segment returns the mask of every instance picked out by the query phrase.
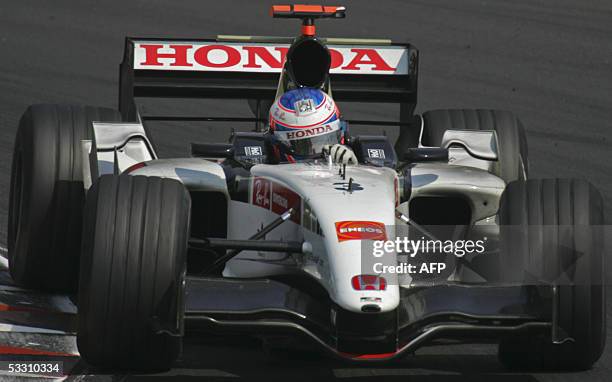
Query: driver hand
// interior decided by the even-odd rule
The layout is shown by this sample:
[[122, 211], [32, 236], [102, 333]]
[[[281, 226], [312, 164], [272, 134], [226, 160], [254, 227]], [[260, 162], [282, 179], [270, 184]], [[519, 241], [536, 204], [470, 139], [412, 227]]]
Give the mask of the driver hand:
[[330, 147], [326, 147], [326, 150], [329, 154], [334, 162], [340, 164], [353, 164], [355, 165], [359, 163], [356, 156], [352, 149], [347, 146], [339, 144], [335, 144]]

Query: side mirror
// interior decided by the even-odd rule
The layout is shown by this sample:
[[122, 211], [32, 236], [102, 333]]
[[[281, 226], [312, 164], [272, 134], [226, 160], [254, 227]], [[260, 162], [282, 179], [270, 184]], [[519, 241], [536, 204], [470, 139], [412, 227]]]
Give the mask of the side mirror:
[[448, 162], [449, 155], [449, 151], [445, 148], [433, 147], [423, 147], [419, 148], [411, 148], [405, 151], [402, 157], [403, 161], [412, 163], [421, 162]]

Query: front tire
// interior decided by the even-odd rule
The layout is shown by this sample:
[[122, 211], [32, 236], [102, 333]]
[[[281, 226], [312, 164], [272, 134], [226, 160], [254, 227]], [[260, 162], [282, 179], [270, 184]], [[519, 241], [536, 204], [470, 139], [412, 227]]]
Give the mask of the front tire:
[[589, 368], [601, 357], [605, 344], [606, 333], [602, 227], [603, 223], [603, 204], [601, 195], [589, 182], [573, 179], [547, 179], [511, 182], [507, 187], [501, 199], [499, 215], [501, 230], [501, 269], [511, 277], [557, 288], [556, 302], [557, 326], [562, 335], [562, 343], [553, 343], [552, 336], [540, 337], [526, 336], [507, 339], [500, 343], [499, 356], [502, 363], [511, 368], [528, 368], [562, 370], [584, 370]]
[[182, 328], [184, 283], [191, 202], [188, 192], [180, 182], [171, 179], [125, 175], [113, 176], [103, 176], [89, 190], [85, 210], [82, 254], [78, 302], [79, 312], [77, 343], [80, 354], [87, 363], [103, 369], [122, 370], [156, 371], [169, 369], [180, 353]]
[[29, 106], [20, 120], [14, 147], [11, 177], [8, 231], [8, 251], [10, 275], [19, 286], [44, 290], [70, 292], [76, 289], [81, 240], [82, 212], [84, 201], [84, 190], [82, 172], [82, 155], [81, 140], [91, 139], [93, 132], [92, 121], [121, 121], [120, 114], [116, 110], [87, 106], [41, 104]]

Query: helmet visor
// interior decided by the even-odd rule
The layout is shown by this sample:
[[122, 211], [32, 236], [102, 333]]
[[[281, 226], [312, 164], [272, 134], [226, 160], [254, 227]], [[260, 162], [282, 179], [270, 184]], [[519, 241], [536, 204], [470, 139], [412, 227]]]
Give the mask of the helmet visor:
[[325, 146], [336, 144], [340, 143], [341, 134], [341, 130], [337, 130], [324, 134], [302, 139], [297, 139], [284, 142], [290, 149], [293, 154], [300, 156], [310, 156], [322, 153]]
[[324, 146], [336, 144], [340, 142], [341, 134], [340, 121], [337, 119], [329, 123], [312, 127], [289, 129], [281, 131], [277, 130], [274, 133], [275, 137], [279, 140], [290, 150], [293, 155], [304, 156], [310, 156], [322, 153]]

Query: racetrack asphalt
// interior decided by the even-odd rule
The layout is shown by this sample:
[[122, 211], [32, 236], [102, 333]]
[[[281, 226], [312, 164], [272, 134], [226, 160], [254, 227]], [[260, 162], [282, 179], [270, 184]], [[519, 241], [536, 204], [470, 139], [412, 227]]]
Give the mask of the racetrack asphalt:
[[[612, 222], [612, 48], [612, 3], [608, 0], [514, 0], [447, 0], [375, 1], [347, 1], [347, 19], [320, 21], [318, 31], [322, 36], [391, 38], [400, 42], [408, 41], [420, 48], [419, 111], [440, 108], [488, 108], [512, 110], [522, 119], [527, 131], [532, 177], [583, 177], [595, 184], [605, 197], [606, 222]], [[271, 1], [53, 0], [0, 0], [0, 245], [5, 244], [9, 181], [13, 140], [20, 115], [30, 103], [78, 103], [116, 107], [118, 87], [118, 65], [122, 57], [124, 36], [175, 37], [211, 37], [217, 34], [294, 35], [299, 29], [296, 21], [270, 19], [267, 12]], [[457, 348], [437, 348], [421, 352], [403, 362], [382, 367], [356, 367], [306, 355], [295, 359], [269, 360], [257, 347], [235, 348], [227, 344], [201, 345], [188, 342], [183, 359], [171, 373], [157, 377], [185, 380], [199, 376], [222, 378], [305, 380], [355, 377], [366, 379], [382, 375], [404, 380], [408, 374], [415, 381], [499, 380], [504, 381], [612, 381], [612, 353], [610, 344], [596, 368], [584, 373], [509, 373], [500, 367], [491, 346], [464, 346]], [[189, 141], [225, 141], [230, 129], [211, 124], [198, 126], [156, 125], [152, 133], [162, 156], [187, 155]], [[353, 119], [386, 118], [397, 110], [388, 106], [367, 110], [362, 104], [344, 108], [343, 113]], [[206, 104], [212, 115], [230, 113], [249, 116], [247, 105], [217, 101]], [[395, 137], [394, 128], [387, 128], [388, 135]], [[144, 376], [132, 376], [127, 380], [142, 380]], [[608, 324], [612, 314], [608, 301]]]

